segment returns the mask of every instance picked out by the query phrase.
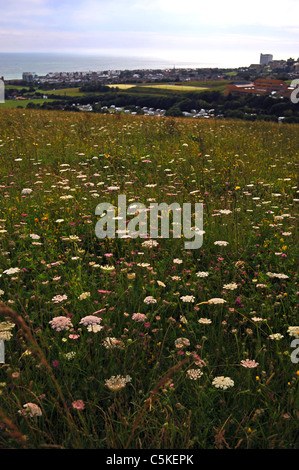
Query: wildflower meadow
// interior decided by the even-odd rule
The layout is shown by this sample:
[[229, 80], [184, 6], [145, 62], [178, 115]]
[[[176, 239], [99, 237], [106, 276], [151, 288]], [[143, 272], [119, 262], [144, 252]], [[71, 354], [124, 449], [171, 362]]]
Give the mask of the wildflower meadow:
[[[299, 136], [297, 124], [212, 119], [208, 120], [15, 109], [2, 109], [0, 115], [0, 338], [2, 349], [0, 368], [0, 448], [119, 449], [294, 449], [299, 447], [298, 419], [299, 415], [299, 336], [297, 259], [298, 171]], [[132, 215], [125, 220], [115, 211], [115, 237], [98, 238], [94, 230], [101, 217], [95, 213], [98, 204], [107, 203], [117, 207], [118, 195], [125, 195], [128, 204], [142, 204], [148, 208], [154, 203], [203, 204], [203, 242], [199, 249], [187, 249], [185, 235], [174, 237], [174, 213], [169, 213], [169, 237], [126, 237], [117, 232], [120, 222], [128, 224]]]

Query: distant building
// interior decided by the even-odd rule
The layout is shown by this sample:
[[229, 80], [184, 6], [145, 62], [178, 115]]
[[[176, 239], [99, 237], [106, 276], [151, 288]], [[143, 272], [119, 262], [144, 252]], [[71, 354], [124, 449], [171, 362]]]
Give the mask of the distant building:
[[28, 82], [33, 82], [35, 78], [36, 74], [35, 73], [25, 72], [22, 75], [22, 80]]
[[262, 54], [261, 52], [260, 57], [260, 65], [268, 65], [269, 62], [273, 60], [273, 55], [269, 54]]
[[227, 84], [226, 91], [226, 96], [230, 93], [233, 95], [242, 95], [246, 94], [265, 95], [269, 95], [276, 94], [285, 97], [290, 97], [291, 91], [287, 83], [281, 80], [271, 79], [264, 79], [260, 78], [251, 83]]
[[269, 65], [272, 70], [275, 69], [284, 69], [286, 66], [286, 61], [284, 60], [271, 60], [268, 65]]

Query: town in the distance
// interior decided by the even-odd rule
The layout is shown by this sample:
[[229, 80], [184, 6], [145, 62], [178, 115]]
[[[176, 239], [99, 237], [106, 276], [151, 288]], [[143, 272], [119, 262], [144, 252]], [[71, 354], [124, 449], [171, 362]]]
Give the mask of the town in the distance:
[[259, 63], [237, 68], [224, 69], [220, 68], [172, 68], [166, 69], [116, 70], [81, 72], [53, 72], [43, 76], [30, 72], [24, 72], [21, 80], [3, 80], [5, 84], [5, 100], [15, 102], [15, 107], [21, 107], [51, 109], [60, 109], [68, 111], [85, 111], [107, 113], [123, 112], [130, 114], [181, 116], [200, 118], [237, 118], [251, 120], [271, 120], [281, 122], [299, 122], [298, 98], [292, 99], [299, 88], [299, 59], [274, 60], [273, 55], [260, 53]]

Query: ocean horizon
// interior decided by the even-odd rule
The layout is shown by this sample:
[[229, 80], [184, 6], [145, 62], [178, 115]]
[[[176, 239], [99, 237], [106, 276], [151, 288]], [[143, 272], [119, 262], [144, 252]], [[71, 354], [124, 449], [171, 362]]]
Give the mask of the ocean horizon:
[[52, 72], [93, 72], [109, 70], [125, 70], [152, 69], [181, 68], [192, 68], [217, 67], [217, 64], [205, 64], [198, 62], [185, 62], [179, 61], [175, 64], [174, 61], [151, 58], [127, 57], [103, 55], [89, 55], [65, 53], [6, 53], [0, 52], [0, 75], [6, 80], [22, 79], [23, 72], [30, 72], [39, 75], [45, 75]]

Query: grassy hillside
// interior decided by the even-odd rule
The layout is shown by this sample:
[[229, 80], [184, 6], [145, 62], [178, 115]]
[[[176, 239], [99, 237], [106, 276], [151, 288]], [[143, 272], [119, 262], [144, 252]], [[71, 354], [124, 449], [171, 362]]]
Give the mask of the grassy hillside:
[[[297, 222], [299, 125], [237, 121], [209, 121], [10, 109], [0, 109], [0, 302], [0, 337], [5, 343], [5, 363], [0, 365], [0, 448], [59, 448], [137, 449], [298, 448], [298, 365], [291, 342], [298, 337]], [[171, 213], [169, 238], [155, 238], [150, 245], [147, 238], [98, 238], [94, 231], [100, 217], [94, 213], [97, 205], [105, 201], [117, 206], [119, 195], [126, 195], [127, 204], [143, 203], [147, 209], [153, 203], [192, 203], [203, 202], [203, 245], [197, 249], [185, 249], [187, 235], [174, 239]], [[116, 229], [120, 222], [116, 211]]]

